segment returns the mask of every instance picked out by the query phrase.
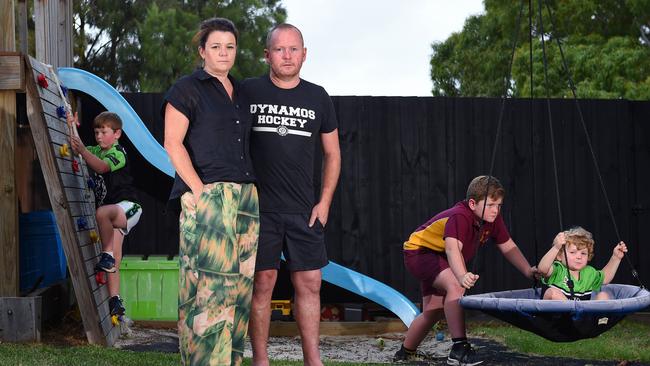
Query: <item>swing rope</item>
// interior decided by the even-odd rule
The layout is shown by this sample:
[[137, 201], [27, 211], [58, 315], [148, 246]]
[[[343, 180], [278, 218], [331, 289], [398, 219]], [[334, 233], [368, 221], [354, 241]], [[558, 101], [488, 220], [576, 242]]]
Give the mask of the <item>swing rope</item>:
[[[604, 183], [600, 169], [587, 127], [583, 115], [577, 96], [576, 88], [563, 51], [560, 40], [556, 37], [555, 39], [560, 53], [563, 69], [568, 80], [569, 85], [578, 113], [580, 122], [592, 159], [595, 170], [608, 212], [612, 224], [617, 238], [617, 243], [622, 241], [610, 201]], [[627, 255], [625, 255], [626, 261], [631, 269], [632, 276], [636, 279], [639, 284], [640, 288], [645, 288], [633, 264]], [[544, 1], [549, 17], [554, 34], [556, 29], [552, 11], [547, 1]], [[541, 19], [541, 4], [540, 2], [540, 21]], [[544, 67], [545, 72], [547, 67], [545, 63]], [[553, 139], [552, 134], [550, 139]]]
[[[530, 138], [531, 156], [535, 157], [534, 119], [534, 103], [533, 105], [534, 97], [534, 86], [533, 63], [533, 49], [532, 32], [528, 31], [529, 49], [529, 67], [530, 89], [529, 107], [530, 123]], [[532, 216], [534, 249], [534, 264], [539, 262], [538, 253], [537, 226], [537, 212], [535, 196], [537, 191], [536, 182], [536, 173], [535, 158], [531, 159], [532, 171], [532, 185], [533, 189], [532, 210], [533, 214]], [[532, 12], [529, 10], [532, 9], [532, 0], [528, 0], [528, 30], [532, 29]], [[537, 278], [534, 281], [534, 287], [537, 287]]]
[[[544, 72], [544, 83], [546, 94], [546, 102], [548, 117], [555, 188], [555, 192], [560, 230], [564, 227], [563, 222], [560, 195], [557, 161], [548, 80], [548, 62], [546, 52], [546, 46], [542, 12], [542, 0], [538, 0], [538, 18], [540, 30]], [[618, 242], [622, 241], [596, 157], [577, 96], [576, 89], [559, 39], [555, 38], [561, 57], [563, 69], [566, 74], [579, 117], [582, 129], [586, 139], [599, 183]], [[499, 143], [506, 100], [512, 71], [512, 67], [522, 18], [524, 0], [522, 0], [517, 19], [517, 25], [513, 40], [507, 78], [505, 79], [504, 88], [491, 158], [485, 197], [485, 202], [487, 203], [488, 195], [496, 158], [496, 153]], [[533, 117], [532, 112], [533, 92], [532, 14], [533, 10], [532, 0], [529, 0], [529, 47], [531, 91], [530, 105], [531, 115], [531, 147], [533, 154], [533, 165], [534, 163], [534, 136], [532, 124]], [[485, 222], [484, 218], [485, 208], [484, 203], [479, 224], [477, 239], [477, 251], [472, 264], [472, 273], [476, 274], [476, 270], [480, 251], [480, 234]], [[626, 261], [630, 267], [632, 275], [638, 282], [641, 290], [645, 288], [640, 278], [637, 271], [628, 256], [626, 254]], [[554, 18], [548, 2], [544, 2], [549, 16], [552, 32], [556, 33]], [[573, 281], [569, 278], [568, 285], [573, 297]], [[535, 241], [535, 254], [537, 257], [537, 241]], [[565, 261], [567, 257], [566, 247], [564, 247]], [[535, 180], [534, 165], [533, 166], [533, 180]]]
[[478, 261], [480, 250], [480, 234], [485, 222], [484, 217], [486, 205], [496, 158], [496, 154], [499, 143], [502, 126], [503, 117], [505, 109], [505, 104], [507, 100], [507, 96], [511, 78], [512, 68], [516, 47], [518, 42], [519, 30], [521, 27], [524, 0], [522, 0], [517, 18], [517, 25], [514, 37], [513, 38], [507, 76], [504, 81], [504, 86], [495, 137], [491, 157], [490, 166], [486, 188], [485, 197], [485, 202], [482, 209], [479, 223], [477, 239], [477, 249], [476, 254], [472, 263], [472, 273], [476, 274]]
[[[58, 93], [64, 104], [64, 109], [66, 113], [66, 122], [70, 139], [74, 136], [79, 138], [77, 127], [74, 123], [69, 123], [67, 119], [67, 115], [73, 115], [72, 107], [66, 95], [61, 87], [61, 83], [55, 70], [53, 65], [47, 64], [46, 67], [56, 85]], [[84, 181], [84, 184], [86, 184], [90, 176], [83, 158], [80, 153], [78, 154], [80, 171]], [[89, 214], [86, 205], [82, 204], [82, 213], [84, 216], [93, 216], [94, 212]], [[84, 192], [87, 197], [88, 195], [89, 187], [85, 186]], [[93, 197], [94, 192], [91, 191], [90, 197]]]
[[[564, 227], [563, 222], [561, 205], [556, 153], [551, 107], [548, 80], [548, 62], [546, 52], [546, 47], [544, 27], [542, 11], [542, 0], [538, 1], [538, 20], [540, 29], [544, 75], [544, 84], [546, 95], [546, 100], [551, 147], [556, 199], [559, 227], [562, 231]], [[570, 292], [571, 298], [574, 298], [574, 282], [572, 277], [569, 272], [566, 283]], [[563, 245], [564, 260], [568, 272], [569, 266], [566, 245]]]

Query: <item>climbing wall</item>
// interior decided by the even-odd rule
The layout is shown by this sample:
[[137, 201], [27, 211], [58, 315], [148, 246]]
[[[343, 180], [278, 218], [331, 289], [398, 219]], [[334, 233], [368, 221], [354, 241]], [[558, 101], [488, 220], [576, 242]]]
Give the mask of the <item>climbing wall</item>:
[[107, 286], [96, 280], [94, 269], [101, 247], [98, 237], [95, 218], [94, 196], [88, 170], [84, 161], [74, 154], [70, 146], [70, 134], [76, 133], [66, 122], [64, 97], [67, 93], [64, 85], [59, 89], [56, 76], [49, 67], [30, 57], [25, 62], [28, 117], [51, 204], [55, 214], [76, 296], [89, 343], [111, 346], [119, 335], [119, 328], [109, 314]]

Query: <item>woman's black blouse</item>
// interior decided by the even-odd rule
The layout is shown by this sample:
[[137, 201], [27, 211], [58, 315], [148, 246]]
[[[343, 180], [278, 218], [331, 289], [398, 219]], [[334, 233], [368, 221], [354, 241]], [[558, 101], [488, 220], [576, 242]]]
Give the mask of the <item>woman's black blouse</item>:
[[[229, 74], [228, 79], [233, 83], [233, 100], [230, 99], [223, 85], [217, 78], [210, 75], [202, 69], [198, 69], [194, 72], [180, 79], [166, 92], [162, 107], [163, 118], [167, 102], [188, 118], [189, 125], [184, 142], [195, 170], [204, 184], [220, 182], [253, 183], [255, 179], [249, 152], [251, 121], [251, 115], [239, 95], [239, 84]], [[191, 189], [176, 173], [174, 184], [169, 199], [177, 198]]]

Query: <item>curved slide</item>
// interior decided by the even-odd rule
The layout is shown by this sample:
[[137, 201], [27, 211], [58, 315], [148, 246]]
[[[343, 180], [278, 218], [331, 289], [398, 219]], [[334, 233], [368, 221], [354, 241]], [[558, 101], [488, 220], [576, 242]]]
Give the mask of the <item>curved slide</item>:
[[[136, 112], [132, 108], [122, 95], [104, 80], [86, 71], [74, 68], [58, 68], [59, 77], [64, 86], [68, 88], [81, 91], [91, 96], [101, 103], [106, 109], [116, 113], [125, 121], [123, 129], [133, 144], [150, 163], [169, 176], [174, 177], [175, 172], [164, 149], [151, 134]], [[415, 305], [399, 292], [383, 283], [350, 269], [330, 261], [328, 265], [322, 269], [323, 280], [343, 288], [366, 298], [386, 308], [396, 314], [404, 323], [408, 327], [419, 312]]]

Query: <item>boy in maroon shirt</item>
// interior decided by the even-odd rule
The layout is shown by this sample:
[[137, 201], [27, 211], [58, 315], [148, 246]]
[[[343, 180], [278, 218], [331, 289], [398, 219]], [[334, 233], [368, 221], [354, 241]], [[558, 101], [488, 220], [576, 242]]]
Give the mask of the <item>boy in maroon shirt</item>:
[[[505, 191], [498, 178], [487, 176], [477, 176], [469, 185], [465, 200], [436, 215], [418, 228], [404, 244], [404, 261], [409, 272], [419, 280], [421, 285], [423, 310], [411, 324], [401, 348], [394, 356], [394, 361], [407, 361], [417, 359], [416, 349], [436, 322], [445, 316], [453, 341], [453, 345], [447, 360], [447, 364], [473, 366], [483, 362], [467, 341], [466, 335], [464, 313], [459, 301], [465, 290], [474, 286], [479, 276], [468, 271], [466, 265], [476, 253], [479, 245], [485, 244], [488, 239], [492, 237], [505, 258], [528, 278], [532, 278], [536, 271], [529, 263], [511, 238], [500, 213]], [[484, 222], [481, 227], [481, 217]]]

